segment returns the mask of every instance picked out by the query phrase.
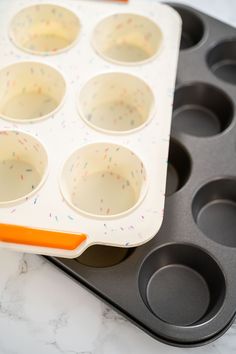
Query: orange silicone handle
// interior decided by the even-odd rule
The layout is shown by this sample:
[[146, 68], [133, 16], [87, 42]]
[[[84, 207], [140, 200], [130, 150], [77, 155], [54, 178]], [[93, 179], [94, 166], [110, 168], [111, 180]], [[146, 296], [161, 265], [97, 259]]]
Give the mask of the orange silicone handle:
[[55, 248], [67, 250], [73, 250], [77, 248], [80, 244], [86, 240], [87, 236], [84, 234], [70, 234], [68, 233], [51, 231], [39, 229], [34, 229], [26, 227], [4, 224], [0, 224], [0, 241], [4, 242], [43, 247]]

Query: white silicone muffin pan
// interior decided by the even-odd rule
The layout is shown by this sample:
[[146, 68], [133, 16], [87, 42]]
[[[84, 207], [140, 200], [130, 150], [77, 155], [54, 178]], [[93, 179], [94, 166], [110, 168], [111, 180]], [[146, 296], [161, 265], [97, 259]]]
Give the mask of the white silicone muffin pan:
[[165, 195], [168, 150], [173, 98], [181, 31], [181, 21], [179, 15], [171, 8], [153, 1], [131, 0], [126, 4], [109, 1], [71, 0], [47, 3], [22, 0], [10, 5], [6, 0], [4, 14], [0, 15], [1, 27], [0, 116], [0, 246], [9, 249], [68, 258], [77, 257], [92, 244], [101, 244], [123, 247], [139, 246], [154, 237], [162, 224]]

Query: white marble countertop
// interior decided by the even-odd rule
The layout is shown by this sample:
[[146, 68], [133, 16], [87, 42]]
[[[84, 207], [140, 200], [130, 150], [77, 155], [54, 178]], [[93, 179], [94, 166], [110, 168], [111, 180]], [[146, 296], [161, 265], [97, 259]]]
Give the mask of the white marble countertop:
[[[231, 327], [224, 336], [213, 343], [203, 347], [192, 349], [183, 349], [170, 347], [160, 343], [153, 339], [120, 316], [97, 299], [42, 258], [37, 256], [12, 253], [1, 250], [0, 255], [0, 354], [129, 354], [152, 354], [156, 353], [169, 354], [191, 353], [198, 354], [236, 354], [236, 323]], [[216, 0], [212, 1], [200, 0], [185, 0], [184, 2], [193, 6], [232, 25], [236, 26], [236, 0]]]

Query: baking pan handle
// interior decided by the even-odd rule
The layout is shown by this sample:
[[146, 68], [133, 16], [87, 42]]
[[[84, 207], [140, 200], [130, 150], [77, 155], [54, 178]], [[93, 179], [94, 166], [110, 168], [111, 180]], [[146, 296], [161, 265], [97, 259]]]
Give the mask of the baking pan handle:
[[57, 248], [57, 249], [72, 250], [76, 249], [79, 245], [85, 241], [87, 237], [85, 234], [76, 234], [60, 232], [51, 231], [40, 229], [36, 229], [20, 226], [5, 224], [0, 224], [0, 241], [8, 243], [13, 243], [25, 245], [29, 245], [38, 247]]

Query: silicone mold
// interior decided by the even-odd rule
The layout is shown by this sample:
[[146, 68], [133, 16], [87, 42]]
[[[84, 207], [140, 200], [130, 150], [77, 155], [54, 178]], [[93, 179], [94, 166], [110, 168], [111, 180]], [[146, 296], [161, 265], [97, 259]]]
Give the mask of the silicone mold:
[[[177, 12], [168, 6], [151, 2], [147, 9], [146, 0], [119, 2], [72, 0], [48, 3], [39, 2], [32, 5], [31, 1], [25, 0], [12, 6], [4, 5], [4, 18], [1, 17], [3, 43], [0, 76], [0, 141], [8, 149], [4, 138], [10, 130], [29, 135], [31, 140], [39, 139], [43, 146], [47, 157], [47, 179], [46, 174], [46, 161], [39, 169], [37, 160], [29, 159], [27, 155], [19, 153], [20, 168], [4, 172], [3, 183], [8, 185], [8, 192], [3, 188], [0, 198], [0, 231], [2, 235], [0, 247], [21, 251], [70, 258], [77, 257], [92, 245], [106, 245], [124, 247], [138, 246], [152, 239], [162, 224], [166, 181], [168, 151], [174, 90], [181, 33], [181, 19]], [[25, 175], [21, 169], [34, 171]], [[16, 174], [13, 180], [9, 179], [14, 170]], [[4, 165], [4, 155], [0, 163]], [[19, 189], [19, 194], [13, 192]]]

